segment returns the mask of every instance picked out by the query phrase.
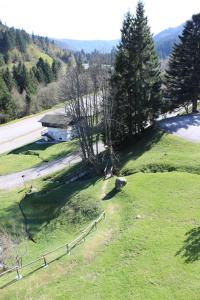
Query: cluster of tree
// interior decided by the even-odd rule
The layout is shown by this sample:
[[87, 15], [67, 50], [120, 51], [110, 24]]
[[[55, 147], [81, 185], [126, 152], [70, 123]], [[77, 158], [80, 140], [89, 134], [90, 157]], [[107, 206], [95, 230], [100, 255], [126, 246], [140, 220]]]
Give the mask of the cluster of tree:
[[126, 15], [121, 32], [121, 41], [116, 52], [116, 59], [114, 71], [111, 80], [112, 112], [112, 138], [114, 143], [119, 144], [131, 138], [135, 135], [141, 135], [147, 125], [153, 124], [155, 119], [161, 111], [162, 104], [161, 85], [160, 68], [157, 56], [155, 51], [153, 38], [148, 25], [148, 21], [144, 13], [144, 5], [139, 1], [135, 17], [130, 12]]
[[[51, 67], [46, 61], [41, 58], [40, 57], [36, 65], [29, 69], [22, 63], [17, 64], [19, 65], [13, 67], [12, 72], [7, 68], [1, 71], [0, 76], [0, 111], [7, 116], [7, 120], [8, 119], [24, 116], [22, 115], [29, 115], [33, 97], [36, 92], [36, 90], [40, 84], [45, 85], [57, 80], [58, 74], [60, 67], [60, 62], [54, 59]], [[17, 103], [16, 98], [17, 95], [23, 95], [25, 103], [25, 107], [20, 107], [19, 103]]]
[[[123, 25], [121, 42], [116, 51], [116, 59], [112, 76], [111, 77], [112, 68], [106, 68], [99, 57], [90, 63], [89, 68], [86, 70], [80, 67], [80, 59], [78, 64], [67, 73], [65, 81], [61, 89], [64, 93], [64, 97], [69, 100], [66, 110], [74, 117], [74, 121], [77, 127], [83, 157], [93, 163], [96, 169], [100, 169], [100, 162], [97, 156], [98, 152], [99, 138], [99, 134], [103, 133], [110, 155], [111, 160], [113, 165], [115, 160], [113, 147], [138, 134], [141, 134], [146, 126], [153, 123], [156, 117], [159, 113], [162, 105], [161, 88], [161, 80], [158, 60], [154, 48], [154, 42], [147, 23], [147, 19], [144, 15], [144, 9], [143, 4], [139, 1], [135, 18], [129, 12], [125, 18]], [[95, 141], [96, 147], [96, 154], [93, 145]]]
[[200, 96], [200, 14], [195, 14], [197, 15], [193, 15], [191, 20], [187, 21], [182, 34], [180, 37], [180, 42], [177, 44], [175, 46], [169, 62], [169, 67], [166, 73], [166, 99], [172, 104], [172, 108], [179, 106], [184, 106], [188, 113], [188, 108], [192, 103], [192, 111], [195, 112], [197, 111], [197, 102]]
[[[192, 20], [187, 22], [179, 43], [175, 47], [172, 55], [170, 59], [169, 68], [165, 79], [163, 81], [160, 75], [160, 67], [154, 44], [154, 40], [150, 31], [142, 2], [138, 2], [137, 8], [135, 16], [130, 13], [126, 14], [121, 32], [121, 41], [116, 50], [116, 55], [114, 67], [106, 68], [98, 55], [96, 59], [89, 64], [89, 68], [85, 69], [81, 67], [82, 58], [78, 54], [77, 59], [77, 64], [68, 70], [61, 88], [64, 97], [69, 100], [66, 110], [74, 119], [79, 135], [80, 143], [84, 159], [88, 160], [94, 165], [97, 170], [101, 170], [101, 163], [98, 157], [99, 135], [103, 134], [114, 169], [116, 168], [116, 159], [114, 153], [114, 149], [125, 142], [131, 140], [136, 136], [140, 136], [144, 132], [145, 128], [155, 123], [156, 118], [164, 111], [166, 102], [169, 102], [168, 110], [179, 105], [188, 106], [192, 103], [194, 113], [197, 109], [197, 103], [200, 93], [200, 14], [192, 16]], [[96, 145], [96, 153], [93, 146]]]
[[113, 48], [110, 53], [103, 53], [97, 50], [95, 50], [90, 53], [86, 53], [84, 50], [72, 52], [75, 58], [75, 60], [79, 62], [79, 63], [92, 65], [99, 61], [101, 61], [101, 63], [105, 65], [109, 65], [113, 66], [115, 61], [115, 53], [116, 49], [114, 48]]
[[101, 131], [102, 119], [100, 115], [100, 109], [102, 101], [102, 92], [103, 88], [102, 84], [104, 81], [105, 72], [101, 64], [94, 64], [89, 67], [91, 68], [85, 69], [82, 64], [77, 62], [76, 66], [72, 66], [68, 68], [65, 76], [61, 82], [59, 93], [59, 97], [67, 99], [66, 110], [67, 114], [72, 117], [78, 134], [83, 157], [84, 159], [88, 161], [95, 166], [97, 172], [101, 172], [101, 165], [98, 158], [99, 148], [100, 135]]
[[48, 37], [43, 37], [38, 35], [32, 34], [31, 36], [32, 42], [38, 46], [45, 51], [48, 50], [49, 46], [52, 44], [54, 44], [54, 41], [52, 40], [50, 41]]
[[25, 53], [27, 44], [31, 43], [30, 42], [30, 36], [23, 30], [13, 28], [2, 27], [5, 29], [1, 29], [0, 32], [0, 44], [1, 60], [1, 64], [6, 63], [9, 61], [9, 51], [15, 48], [19, 50], [20, 52]]

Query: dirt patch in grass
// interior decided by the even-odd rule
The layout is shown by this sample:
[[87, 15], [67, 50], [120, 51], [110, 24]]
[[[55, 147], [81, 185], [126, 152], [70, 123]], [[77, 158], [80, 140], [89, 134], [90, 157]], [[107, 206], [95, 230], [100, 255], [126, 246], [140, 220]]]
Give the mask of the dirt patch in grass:
[[97, 251], [100, 250], [100, 249], [111, 241], [113, 234], [113, 229], [108, 229], [105, 231], [95, 235], [90, 241], [87, 241], [87, 243], [84, 248], [84, 257], [88, 263], [91, 263], [93, 261], [97, 254]]

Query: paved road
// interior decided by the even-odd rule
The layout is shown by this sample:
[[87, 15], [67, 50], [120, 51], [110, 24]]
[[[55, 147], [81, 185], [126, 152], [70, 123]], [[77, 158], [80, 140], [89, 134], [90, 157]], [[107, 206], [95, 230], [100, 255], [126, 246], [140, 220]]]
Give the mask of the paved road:
[[0, 189], [10, 189], [16, 187], [23, 186], [25, 181], [26, 182], [27, 182], [38, 178], [43, 176], [47, 176], [47, 175], [63, 169], [65, 168], [81, 161], [81, 157], [79, 153], [72, 153], [61, 159], [56, 160], [50, 163], [45, 163], [38, 167], [33, 168], [23, 171], [11, 174], [0, 176]]
[[[53, 173], [75, 164], [81, 161], [82, 160], [80, 152], [75, 152], [69, 154], [63, 158], [54, 161], [49, 163], [45, 163], [40, 166], [23, 171], [6, 175], [4, 175], [0, 176], [0, 189], [11, 189], [17, 187], [23, 186], [25, 182], [30, 182], [28, 181], [34, 180], [41, 177], [46, 176]], [[99, 152], [101, 152], [105, 150], [103, 143], [99, 143]], [[94, 147], [94, 152], [95, 150], [95, 145]]]
[[39, 115], [33, 116], [29, 118], [22, 120], [17, 121], [17, 122], [6, 125], [0, 127], [0, 154], [3, 153], [7, 152], [20, 147], [24, 145], [32, 142], [39, 139], [41, 136], [41, 131], [44, 129], [39, 121], [45, 114], [59, 113], [63, 113], [64, 109], [63, 108], [59, 108], [59, 109], [54, 110], [43, 113]]
[[170, 133], [183, 138], [190, 141], [196, 142], [200, 142], [200, 113], [196, 113], [198, 114], [193, 114], [185, 116], [181, 116], [173, 117], [162, 120], [158, 122], [160, 128]]

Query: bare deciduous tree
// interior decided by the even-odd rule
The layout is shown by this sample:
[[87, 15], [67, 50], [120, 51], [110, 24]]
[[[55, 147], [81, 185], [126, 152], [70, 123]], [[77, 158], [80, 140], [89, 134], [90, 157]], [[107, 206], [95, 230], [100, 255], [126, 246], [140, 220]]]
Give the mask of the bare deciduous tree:
[[27, 254], [28, 249], [27, 242], [27, 238], [24, 229], [20, 230], [16, 230], [15, 226], [14, 228], [13, 226], [12, 234], [5, 228], [0, 228], [0, 269], [7, 270], [5, 269], [11, 268], [11, 267], [16, 265], [21, 266], [22, 264], [23, 257]]
[[71, 118], [72, 116], [77, 131], [82, 152], [83, 158], [88, 161], [94, 166], [98, 173], [102, 173], [105, 166], [98, 154], [102, 151], [102, 143], [100, 137], [102, 133], [111, 159], [113, 168], [115, 169], [116, 162], [111, 137], [112, 109], [112, 99], [110, 96], [109, 80], [110, 82], [110, 68], [97, 60], [96, 62], [90, 65], [88, 69], [84, 69], [80, 63], [68, 69], [61, 83], [59, 91], [59, 98], [67, 100], [66, 108], [66, 112]]

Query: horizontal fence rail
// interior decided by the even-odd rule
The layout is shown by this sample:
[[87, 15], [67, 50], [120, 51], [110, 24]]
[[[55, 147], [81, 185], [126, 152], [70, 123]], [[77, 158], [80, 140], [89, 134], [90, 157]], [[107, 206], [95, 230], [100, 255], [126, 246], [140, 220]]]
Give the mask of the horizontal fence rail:
[[22, 278], [22, 276], [19, 271], [22, 269], [23, 269], [34, 264], [39, 261], [43, 261], [43, 267], [47, 267], [48, 265], [47, 256], [51, 254], [56, 252], [61, 249], [65, 249], [65, 254], [70, 254], [70, 251], [80, 244], [80, 242], [85, 241], [85, 239], [93, 229], [97, 227], [97, 225], [101, 220], [105, 219], [105, 212], [103, 211], [99, 217], [86, 227], [78, 237], [72, 241], [56, 248], [46, 253], [34, 260], [24, 265], [20, 266], [15, 266], [1, 273], [0, 274], [0, 278], [6, 275], [15, 271], [16, 273], [16, 279], [18, 280]]

